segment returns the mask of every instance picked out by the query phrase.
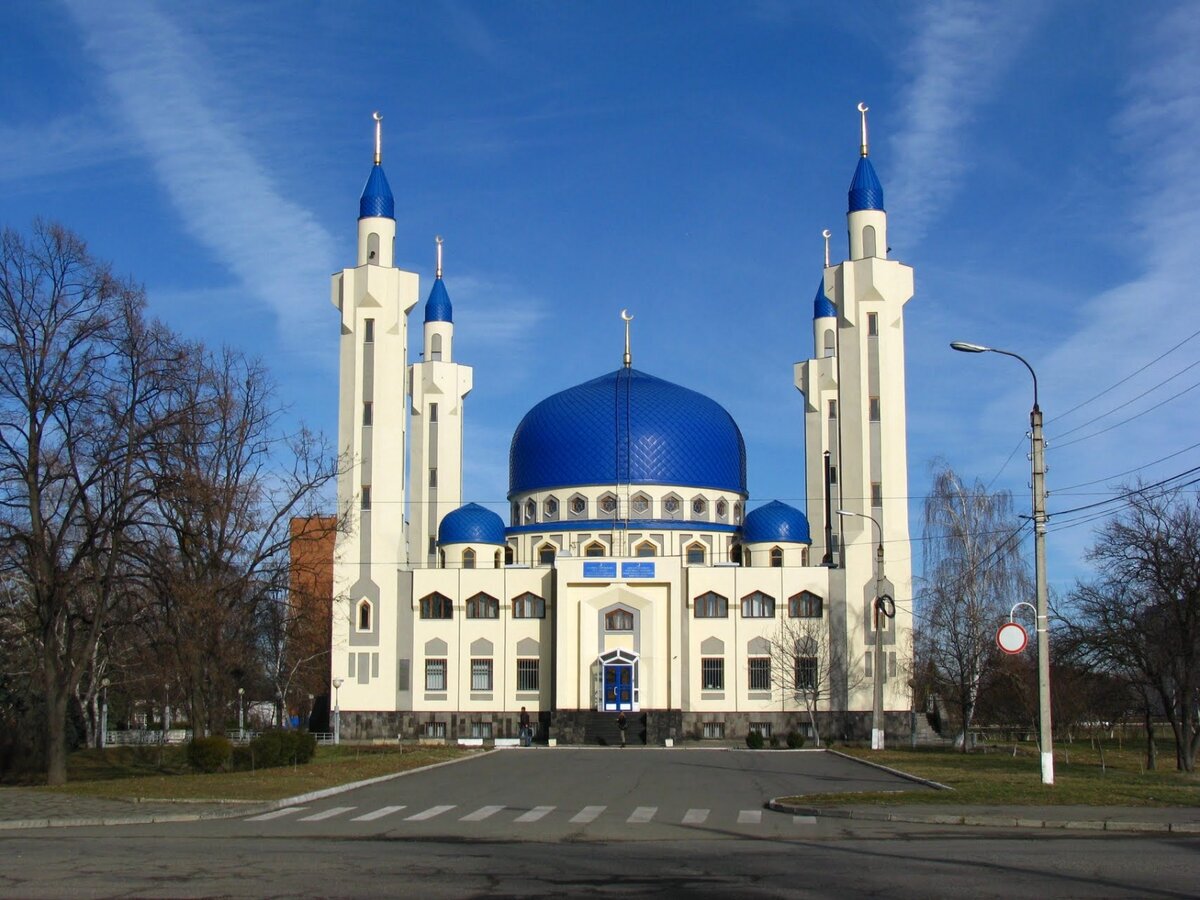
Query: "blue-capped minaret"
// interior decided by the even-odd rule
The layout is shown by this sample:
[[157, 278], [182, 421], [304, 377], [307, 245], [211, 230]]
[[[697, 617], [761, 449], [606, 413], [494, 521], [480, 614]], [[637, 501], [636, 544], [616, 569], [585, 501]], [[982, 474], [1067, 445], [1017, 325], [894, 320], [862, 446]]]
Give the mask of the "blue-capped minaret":
[[338, 506], [346, 524], [335, 540], [332, 678], [341, 679], [340, 702], [342, 710], [380, 709], [394, 704], [395, 688], [392, 672], [396, 664], [395, 635], [397, 606], [397, 570], [408, 563], [404, 516], [406, 493], [402, 460], [406, 459], [407, 418], [405, 383], [407, 356], [407, 314], [418, 301], [418, 275], [394, 267], [393, 247], [396, 228], [394, 198], [381, 164], [381, 115], [375, 113], [375, 159], [359, 201], [357, 264], [332, 275], [331, 299], [340, 316], [338, 445], [346, 464], [338, 483]]
[[[409, 388], [411, 401], [412, 453], [410, 464], [410, 544], [414, 566], [461, 565], [462, 560], [442, 560], [438, 554], [437, 539], [439, 522], [462, 503], [462, 469], [464, 400], [472, 388], [473, 370], [453, 361], [453, 308], [443, 278], [443, 240], [439, 235], [436, 239], [437, 255], [435, 279], [424, 307], [423, 348], [421, 359], [410, 367]], [[479, 565], [492, 564], [494, 560], [478, 561]]]
[[[805, 396], [807, 511], [810, 522], [829, 524], [825, 535], [814, 534], [813, 556], [837, 567], [836, 579], [844, 579], [845, 622], [830, 621], [835, 639], [845, 640], [845, 658], [861, 661], [867, 677], [860, 687], [848, 686], [847, 708], [870, 708], [875, 677], [884, 679], [885, 710], [907, 709], [904, 678], [892, 667], [911, 633], [911, 566], [908, 521], [905, 374], [903, 308], [913, 294], [913, 269], [888, 258], [887, 225], [883, 188], [869, 156], [865, 103], [858, 106], [861, 120], [860, 156], [848, 192], [849, 259], [832, 266], [827, 245], [824, 274], [814, 302], [814, 357], [795, 366], [795, 385]], [[902, 554], [889, 550], [885, 575], [895, 585], [896, 617], [886, 625], [883, 640], [886, 652], [883, 673], [874, 672], [872, 603], [875, 592], [875, 549], [881, 537], [885, 547], [904, 548]], [[878, 523], [881, 533], [876, 536], [871, 519]]]

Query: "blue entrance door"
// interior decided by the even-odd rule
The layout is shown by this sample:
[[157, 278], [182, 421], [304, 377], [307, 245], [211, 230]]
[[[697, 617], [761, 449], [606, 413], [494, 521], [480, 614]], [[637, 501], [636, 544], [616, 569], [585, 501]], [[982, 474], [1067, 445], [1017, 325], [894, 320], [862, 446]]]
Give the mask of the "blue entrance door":
[[632, 710], [633, 685], [633, 665], [622, 663], [610, 663], [605, 666], [605, 675], [604, 690], [605, 708], [619, 710], [623, 709]]

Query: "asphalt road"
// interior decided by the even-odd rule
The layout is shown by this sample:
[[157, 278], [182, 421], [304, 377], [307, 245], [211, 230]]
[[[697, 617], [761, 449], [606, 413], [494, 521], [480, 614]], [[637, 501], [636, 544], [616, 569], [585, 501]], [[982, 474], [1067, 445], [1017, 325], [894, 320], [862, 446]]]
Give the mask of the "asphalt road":
[[770, 796], [812, 790], [925, 789], [857, 763], [822, 754], [614, 750], [496, 752], [280, 811], [280, 815], [189, 823], [11, 832], [0, 835], [0, 897], [328, 897], [676, 896], [951, 897], [1192, 897], [1200, 881], [1200, 838], [982, 829], [795, 817], [762, 809]]

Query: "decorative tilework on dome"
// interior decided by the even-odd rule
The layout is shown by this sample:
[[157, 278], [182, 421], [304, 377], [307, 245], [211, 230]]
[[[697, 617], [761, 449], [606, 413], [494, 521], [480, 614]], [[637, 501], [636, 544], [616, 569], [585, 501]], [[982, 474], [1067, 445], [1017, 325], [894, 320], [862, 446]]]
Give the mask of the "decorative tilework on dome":
[[830, 317], [837, 317], [837, 312], [836, 307], [830, 299], [826, 298], [823, 279], [818, 286], [814, 302], [814, 319]]
[[443, 545], [447, 544], [468, 543], [503, 545], [505, 541], [505, 526], [500, 516], [476, 503], [468, 503], [449, 513], [442, 520], [438, 529], [438, 542]]
[[884, 210], [884, 196], [882, 186], [869, 159], [865, 156], [860, 158], [848, 193], [849, 205], [849, 212], [865, 210]]
[[451, 302], [442, 279], [437, 277], [425, 305], [424, 322], [453, 322], [453, 314]]
[[742, 527], [742, 542], [747, 543], [797, 543], [812, 544], [808, 520], [800, 510], [779, 501], [773, 501], [749, 512]]
[[513, 435], [510, 452], [510, 497], [533, 490], [606, 484], [662, 484], [746, 492], [746, 460], [744, 440], [735, 422], [725, 409], [706, 396], [634, 369], [621, 369], [545, 398], [526, 414]]
[[359, 218], [375, 217], [394, 218], [394, 199], [381, 165], [374, 165], [366, 183], [360, 201], [360, 213]]

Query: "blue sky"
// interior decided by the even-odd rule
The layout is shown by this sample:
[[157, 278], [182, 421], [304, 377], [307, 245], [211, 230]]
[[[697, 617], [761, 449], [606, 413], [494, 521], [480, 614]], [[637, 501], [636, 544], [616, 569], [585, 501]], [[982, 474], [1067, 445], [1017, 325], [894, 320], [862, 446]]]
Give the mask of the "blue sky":
[[[970, 340], [1021, 352], [1037, 367], [1047, 424], [1051, 513], [1102, 500], [1133, 474], [1155, 481], [1198, 465], [1200, 374], [1199, 278], [1200, 12], [1196, 4], [1097, 2], [783, 3], [223, 3], [151, 5], [74, 1], [0, 5], [0, 190], [3, 224], [24, 228], [38, 215], [58, 220], [87, 237], [94, 252], [145, 284], [153, 312], [189, 336], [236, 345], [267, 359], [295, 416], [335, 434], [337, 318], [328, 301], [328, 275], [353, 261], [358, 196], [371, 165], [373, 109], [384, 112], [384, 165], [397, 200], [397, 264], [422, 273], [422, 299], [432, 278], [435, 233], [445, 235], [446, 282], [455, 306], [456, 356], [476, 369], [467, 422], [467, 499], [504, 504], [508, 443], [518, 419], [541, 397], [620, 366], [623, 307], [634, 313], [634, 366], [713, 396], [733, 413], [747, 440], [752, 498], [802, 501], [802, 400], [792, 386], [791, 364], [812, 354], [811, 301], [821, 273], [823, 227], [834, 230], [834, 256], [844, 258], [846, 191], [857, 159], [858, 100], [870, 104], [872, 157], [886, 192], [892, 256], [915, 267], [917, 292], [907, 308], [910, 493], [915, 524], [934, 457], [1028, 501], [1025, 431], [1031, 395], [1027, 375], [1015, 360], [952, 353], [949, 340]], [[1094, 522], [1063, 512], [1050, 522], [1050, 583], [1061, 592], [1081, 573]]]

